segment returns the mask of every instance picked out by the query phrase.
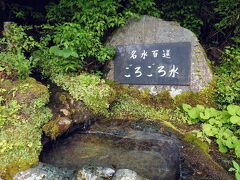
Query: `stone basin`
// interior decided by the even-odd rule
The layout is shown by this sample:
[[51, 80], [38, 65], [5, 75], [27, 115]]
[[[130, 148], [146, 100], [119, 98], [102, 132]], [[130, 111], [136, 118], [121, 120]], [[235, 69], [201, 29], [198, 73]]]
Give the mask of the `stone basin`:
[[180, 157], [179, 144], [178, 140], [160, 133], [156, 133], [132, 130], [130, 131], [125, 131], [121, 133], [111, 132], [91, 131], [75, 133], [69, 137], [60, 140], [53, 144], [42, 152], [41, 161], [59, 167], [65, 167], [71, 169], [80, 169], [87, 166], [100, 167], [110, 167], [116, 169], [129, 169], [134, 171], [141, 176], [148, 179], [178, 179], [180, 176]]

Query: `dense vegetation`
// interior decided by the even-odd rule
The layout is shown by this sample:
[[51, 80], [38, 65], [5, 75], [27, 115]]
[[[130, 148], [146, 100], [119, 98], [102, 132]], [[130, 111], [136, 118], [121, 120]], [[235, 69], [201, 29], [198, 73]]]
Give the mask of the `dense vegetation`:
[[[177, 121], [181, 118], [181, 123], [200, 124], [201, 128], [194, 133], [204, 141], [215, 141], [218, 145], [220, 151], [224, 153], [229, 152], [235, 154], [236, 159], [240, 157], [240, 134], [239, 130], [240, 124], [240, 46], [240, 2], [236, 0], [198, 0], [194, 1], [186, 0], [134, 0], [130, 1], [122, 0], [117, 1], [111, 0], [61, 0], [57, 2], [51, 2], [41, 11], [35, 11], [34, 7], [30, 7], [20, 4], [7, 4], [9, 20], [14, 21], [7, 24], [0, 40], [0, 148], [0, 175], [11, 175], [20, 170], [28, 167], [38, 161], [38, 156], [41, 149], [40, 139], [42, 131], [40, 127], [51, 118], [51, 113], [45, 106], [48, 101], [49, 95], [46, 87], [39, 84], [29, 76], [33, 74], [41, 74], [42, 77], [47, 78], [70, 93], [76, 99], [82, 101], [96, 113], [108, 117], [159, 119]], [[184, 94], [173, 99], [169, 97], [167, 93], [154, 97], [144, 94], [122, 90], [104, 80], [105, 64], [112, 59], [115, 53], [114, 48], [104, 46], [106, 39], [115, 29], [125, 25], [129, 18], [137, 18], [143, 14], [150, 15], [168, 20], [178, 21], [181, 25], [195, 32], [208, 52], [215, 76], [215, 81], [206, 92]], [[232, 170], [236, 172], [236, 178], [240, 179], [240, 168], [236, 161]], [[113, 101], [115, 103], [113, 107], [110, 106]], [[26, 145], [29, 149], [25, 150]]]

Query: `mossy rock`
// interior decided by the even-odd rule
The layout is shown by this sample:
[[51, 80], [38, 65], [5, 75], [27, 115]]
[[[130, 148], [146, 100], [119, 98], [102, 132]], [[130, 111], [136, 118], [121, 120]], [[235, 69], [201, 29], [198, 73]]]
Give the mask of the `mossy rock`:
[[57, 117], [57, 118], [52, 120], [43, 126], [43, 130], [46, 135], [50, 137], [52, 138], [50, 139], [55, 139], [59, 136], [66, 132], [72, 125], [73, 121], [66, 117]]
[[41, 150], [41, 137], [42, 133], [41, 126], [47, 122], [52, 117], [51, 111], [44, 106], [48, 103], [49, 97], [48, 88], [32, 78], [29, 78], [19, 81], [0, 80], [1, 87], [4, 91], [0, 96], [3, 100], [0, 104], [0, 120], [2, 123], [0, 127], [0, 176], [6, 179], [11, 179], [12, 176], [19, 171], [26, 169], [38, 162], [38, 158]]
[[20, 104], [30, 105], [35, 106], [41, 106], [41, 104], [44, 105], [49, 102], [49, 95], [48, 88], [39, 82], [38, 82], [33, 78], [32, 78], [29, 77], [24, 80], [13, 81], [5, 80], [0, 83], [1, 87], [3, 87], [7, 92], [5, 96], [5, 99], [10, 100], [15, 100]]
[[110, 105], [115, 99], [115, 92], [109, 85], [105, 83], [105, 80], [104, 80], [99, 77], [95, 75], [89, 74], [82, 74], [78, 75], [72, 75], [74, 76], [66, 75], [60, 75], [53, 77], [52, 76], [53, 83], [54, 82], [68, 92], [71, 96], [77, 100], [83, 101], [85, 105], [86, 105], [96, 114], [100, 114], [104, 116], [108, 116], [109, 114], [108, 110], [110, 106]]

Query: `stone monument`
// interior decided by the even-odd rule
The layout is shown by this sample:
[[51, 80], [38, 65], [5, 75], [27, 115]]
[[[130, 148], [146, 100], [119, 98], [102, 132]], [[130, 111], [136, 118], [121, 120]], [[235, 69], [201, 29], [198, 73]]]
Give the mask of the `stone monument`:
[[150, 90], [150, 93], [154, 95], [163, 90], [169, 90], [171, 95], [174, 96], [185, 91], [199, 92], [203, 88], [210, 82], [212, 81], [213, 76], [204, 50], [195, 34], [189, 30], [182, 27], [177, 23], [166, 21], [150, 16], [143, 16], [139, 19], [130, 19], [125, 26], [116, 30], [108, 39], [106, 45], [116, 47], [117, 52], [114, 61], [110, 62], [109, 66], [110, 70], [107, 76], [108, 79], [113, 80], [122, 84], [135, 86], [141, 90], [146, 88]]

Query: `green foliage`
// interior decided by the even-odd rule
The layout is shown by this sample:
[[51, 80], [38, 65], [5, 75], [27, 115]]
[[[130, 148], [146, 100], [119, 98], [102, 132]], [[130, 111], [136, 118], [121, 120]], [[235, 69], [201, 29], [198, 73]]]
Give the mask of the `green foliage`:
[[136, 16], [136, 13], [147, 13], [149, 9], [154, 9], [155, 5], [154, 0], [140, 1], [138, 0], [130, 2], [126, 4], [120, 1], [106, 0], [102, 1], [98, 0], [94, 1], [80, 0], [66, 1], [68, 0], [62, 0], [57, 4], [52, 3], [47, 6], [47, 22], [50, 24], [42, 26], [43, 36], [41, 39], [41, 50], [34, 53], [33, 58], [34, 64], [41, 68], [44, 75], [48, 76], [54, 74], [73, 72], [80, 71], [92, 64], [97, 63], [100, 65], [112, 59], [115, 53], [114, 49], [110, 47], [104, 47], [105, 34], [113, 29], [124, 25], [129, 17]]
[[[184, 104], [183, 105], [183, 110], [187, 113], [190, 118], [191, 123], [197, 123], [201, 122], [202, 124], [202, 134], [208, 138], [212, 137], [216, 138], [216, 141], [219, 147], [219, 151], [225, 153], [230, 149], [234, 149], [236, 157], [240, 157], [240, 133], [239, 129], [240, 125], [240, 106], [234, 105], [229, 105], [226, 110], [220, 111], [213, 108], [206, 108], [203, 106], [199, 105], [195, 107], [191, 107], [190, 105]], [[210, 139], [207, 140], [210, 141]]]
[[115, 96], [115, 93], [111, 87], [105, 83], [105, 81], [101, 79], [97, 76], [88, 74], [82, 74], [77, 76], [59, 75], [53, 78], [53, 80], [56, 84], [60, 86], [65, 90], [69, 92], [76, 100], [80, 100], [84, 102], [89, 108], [93, 110], [94, 113], [103, 115], [108, 116], [108, 109]]
[[30, 30], [31, 28], [32, 27], [18, 25], [15, 23], [10, 23], [6, 25], [6, 29], [3, 34], [3, 38], [0, 41], [0, 45], [5, 46], [5, 51], [11, 52], [16, 54], [17, 53], [23, 53], [28, 52], [28, 53], [36, 47], [39, 47], [39, 44], [34, 40], [32, 36], [27, 35], [26, 31]]
[[240, 166], [236, 161], [232, 161], [233, 165], [233, 167], [228, 170], [230, 171], [234, 171], [235, 172], [235, 176], [236, 180], [240, 180]]
[[14, 3], [7, 4], [9, 5], [9, 10], [8, 14], [9, 18], [18, 20], [22, 20], [26, 21], [27, 19], [31, 18], [35, 20], [39, 20], [44, 19], [44, 17], [42, 13], [35, 11], [33, 11], [33, 8], [28, 6], [25, 6]]
[[160, 10], [162, 14], [162, 17], [167, 20], [177, 21], [184, 27], [191, 30], [198, 35], [200, 35], [200, 31], [201, 27], [203, 24], [203, 22], [200, 16], [201, 4], [200, 6], [201, 2], [200, 0], [193, 1], [187, 0], [179, 0], [175, 1], [171, 0], [164, 0], [160, 2]]
[[126, 9], [124, 13], [127, 14], [127, 12], [129, 12], [134, 13], [139, 15], [142, 14], [149, 15], [157, 17], [160, 17], [161, 14], [159, 10], [156, 5], [155, 1], [153, 0], [132, 0], [128, 2], [130, 3], [126, 5]]
[[103, 46], [102, 39], [103, 35], [109, 28], [113, 28], [122, 25], [126, 22], [126, 19], [117, 11], [120, 6], [117, 2], [111, 0], [99, 1], [76, 0], [72, 1], [61, 0], [58, 4], [50, 4], [47, 8], [47, 21], [54, 26], [45, 26], [44, 31], [49, 34], [42, 38], [42, 50], [34, 54], [34, 63], [41, 67], [43, 74], [48, 76], [54, 74], [70, 72], [75, 72], [83, 69], [87, 65], [95, 61], [102, 64], [107, 61], [112, 59], [115, 52], [113, 48], [107, 48]]
[[13, 23], [9, 23], [6, 28], [6, 29], [3, 34], [3, 38], [1, 39], [0, 40], [0, 46], [4, 48], [3, 49], [0, 53], [0, 72], [1, 72], [7, 76], [9, 76], [12, 78], [18, 78], [23, 79], [27, 77], [30, 73], [30, 69], [31, 69], [29, 60], [26, 58], [25, 53], [30, 53], [35, 47], [39, 47], [39, 45], [33, 38], [33, 37], [27, 35], [25, 31], [29, 30], [30, 28], [31, 27], [18, 26], [17, 24]]
[[57, 4], [50, 4], [47, 9], [47, 18], [49, 22], [56, 22], [60, 23], [67, 22], [73, 22], [78, 23], [81, 27], [85, 28], [85, 30], [94, 32], [101, 36], [108, 28], [112, 28], [119, 25], [124, 24], [125, 20], [119, 12], [118, 14], [118, 8], [120, 8], [120, 4], [115, 1], [109, 0], [100, 1], [100, 0], [93, 1], [81, 0], [74, 0], [72, 1], [62, 0]]
[[237, 0], [219, 0], [215, 3], [216, 5], [215, 12], [219, 14], [220, 15], [219, 20], [219, 22], [215, 25], [219, 31], [223, 32], [223, 30], [226, 30], [227, 33], [224, 34], [228, 34], [227, 30], [230, 30], [234, 35], [239, 36], [240, 30], [240, 2]]
[[225, 53], [222, 57], [222, 63], [216, 70], [217, 81], [216, 86], [217, 86], [216, 91], [216, 100], [218, 104], [222, 107], [224, 107], [228, 105], [229, 104], [239, 104], [240, 102], [240, 73], [239, 69], [240, 65], [240, 48], [238, 47], [228, 47], [225, 49]]
[[1, 52], [0, 55], [0, 72], [2, 72], [6, 73], [7, 76], [15, 78], [23, 79], [27, 77], [30, 73], [30, 62], [26, 59], [24, 55], [20, 53], [16, 54], [15, 54], [11, 52]]
[[79, 24], [75, 23], [65, 23], [62, 25], [54, 26], [48, 26], [44, 28], [51, 28], [52, 34], [47, 36], [42, 39], [42, 49], [37, 52], [33, 53], [33, 62], [42, 68], [42, 73], [48, 76], [54, 74], [64, 73], [71, 72], [75, 72], [82, 69], [86, 64], [91, 63], [94, 58], [99, 62], [102, 63], [111, 59], [115, 53], [115, 49], [111, 48], [104, 47], [99, 38], [92, 32], [82, 28]]
[[1, 80], [0, 83], [1, 88], [0, 91], [0, 176], [7, 179], [14, 175], [16, 173], [20, 171], [30, 167], [38, 162], [38, 158], [41, 150], [41, 135], [42, 133], [41, 126], [48, 121], [51, 117], [51, 113], [49, 109], [44, 106], [48, 102], [49, 96], [48, 91], [46, 87], [38, 83], [34, 80], [30, 78], [23, 81], [17, 81], [13, 82], [6, 80]]

